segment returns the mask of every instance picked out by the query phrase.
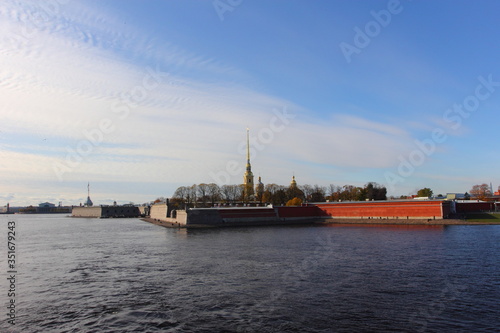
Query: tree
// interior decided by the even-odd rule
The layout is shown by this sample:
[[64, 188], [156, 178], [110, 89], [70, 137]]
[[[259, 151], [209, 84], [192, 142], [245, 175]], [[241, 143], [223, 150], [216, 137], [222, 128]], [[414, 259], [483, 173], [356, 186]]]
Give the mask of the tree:
[[318, 185], [314, 185], [313, 188], [310, 201], [315, 202], [324, 202], [325, 200], [325, 198], [326, 188]]
[[484, 183], [480, 185], [474, 185], [470, 191], [469, 191], [472, 196], [473, 197], [480, 200], [484, 200], [486, 198], [491, 196], [492, 194], [489, 185], [488, 185]]
[[301, 199], [297, 197], [296, 197], [292, 199], [288, 201], [287, 200], [286, 206], [298, 206], [302, 205], [302, 199]]
[[429, 188], [425, 188], [418, 190], [417, 195], [419, 197], [432, 197], [433, 193], [433, 191]]
[[338, 201], [340, 196], [341, 188], [340, 186], [337, 186], [333, 184], [330, 184], [328, 187], [328, 199], [333, 202]]
[[187, 204], [189, 200], [189, 195], [190, 191], [188, 187], [184, 186], [180, 186], [182, 187], [177, 188], [172, 197], [172, 201], [171, 199], [170, 202], [175, 209], [185, 209]]
[[202, 205], [202, 207], [205, 207], [207, 202], [209, 198], [208, 197], [209, 186], [207, 184], [203, 183], [200, 184], [196, 186], [198, 187], [196, 188], [198, 200], [201, 201]]
[[188, 193], [187, 196], [187, 201], [188, 207], [192, 202], [195, 208], [196, 207], [197, 199], [197, 186], [198, 185], [194, 184], [186, 189]]
[[208, 183], [208, 189], [207, 193], [210, 200], [212, 206], [214, 206], [216, 202], [220, 200], [221, 198], [221, 194], [220, 189], [218, 185], [214, 183], [210, 183], [209, 185]]
[[309, 184], [305, 184], [300, 186], [299, 187], [302, 191], [304, 194], [305, 201], [311, 201], [311, 196], [313, 192], [313, 190], [312, 186], [308, 185]]
[[270, 184], [266, 184], [264, 188], [263, 196], [262, 197], [262, 201], [268, 203], [273, 203], [274, 205], [274, 197], [275, 193], [279, 190], [280, 186], [276, 184], [272, 183]]
[[356, 187], [352, 185], [344, 185], [340, 193], [339, 199], [342, 201], [355, 201], [360, 199], [361, 189], [360, 187]]
[[162, 203], [166, 202], [166, 199], [163, 197], [159, 197], [155, 200], [154, 200], [153, 204]]
[[186, 199], [188, 194], [188, 188], [184, 186], [180, 186], [182, 187], [177, 188], [172, 197], [174, 198], [181, 199], [184, 203]]
[[304, 196], [304, 194], [302, 190], [301, 190], [296, 186], [289, 186], [286, 191], [286, 196], [287, 200], [290, 200], [296, 198], [303, 200]]
[[366, 200], [387, 200], [387, 189], [383, 186], [382, 186], [377, 183], [373, 182], [370, 182], [365, 185], [363, 191], [366, 195], [367, 196], [363, 199]]
[[233, 203], [241, 198], [239, 185], [223, 185], [221, 188], [221, 194], [224, 200], [229, 203]]
[[464, 195], [464, 200], [470, 200], [470, 195], [467, 191]]
[[284, 205], [287, 201], [287, 196], [286, 191], [284, 186], [281, 186], [274, 194], [272, 200], [273, 205]]

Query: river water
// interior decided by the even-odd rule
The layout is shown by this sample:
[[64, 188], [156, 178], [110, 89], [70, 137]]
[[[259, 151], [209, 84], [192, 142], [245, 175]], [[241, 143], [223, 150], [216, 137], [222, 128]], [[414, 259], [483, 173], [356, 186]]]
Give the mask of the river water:
[[[0, 281], [0, 298], [2, 306], [0, 332], [454, 332], [498, 332], [500, 325], [500, 226], [328, 226], [250, 227], [196, 230], [168, 229], [135, 219], [85, 219], [56, 215], [1, 215], [2, 229], [0, 255], [3, 275]], [[8, 221], [15, 221], [15, 305], [15, 326], [8, 322], [8, 298], [7, 249]]]

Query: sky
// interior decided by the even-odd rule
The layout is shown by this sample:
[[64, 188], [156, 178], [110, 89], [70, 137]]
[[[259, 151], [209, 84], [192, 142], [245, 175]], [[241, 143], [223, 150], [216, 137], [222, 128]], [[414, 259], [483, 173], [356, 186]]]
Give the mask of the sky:
[[249, 129], [252, 172], [265, 183], [288, 185], [294, 175], [299, 185], [357, 185], [376, 182], [388, 188], [388, 196], [409, 195], [426, 186], [438, 194], [470, 191], [474, 184], [491, 183], [495, 191], [500, 184], [499, 124], [500, 98], [500, 40], [498, 15], [500, 8], [499, 1], [396, 1], [216, 0], [125, 1], [121, 0], [91, 1], [52, 0], [48, 2], [3, 0], [0, 5], [0, 206], [36, 205], [45, 201], [75, 206], [86, 200], [88, 182], [94, 204], [145, 203], [160, 197], [170, 197], [178, 187], [201, 183], [242, 184], [246, 158], [246, 129]]

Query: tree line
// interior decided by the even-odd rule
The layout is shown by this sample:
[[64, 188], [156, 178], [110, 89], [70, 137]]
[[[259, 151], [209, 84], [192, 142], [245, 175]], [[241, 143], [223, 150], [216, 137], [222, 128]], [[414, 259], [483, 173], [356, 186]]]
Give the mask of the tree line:
[[[272, 183], [264, 185], [258, 185], [255, 189], [255, 193], [252, 198], [245, 198], [244, 193], [245, 188], [243, 184], [235, 185], [224, 185], [220, 186], [214, 183], [207, 184], [203, 183], [190, 186], [182, 186], [176, 189], [170, 201], [171, 204], [179, 208], [190, 207], [209, 207], [219, 203], [226, 204], [251, 203], [282, 205], [295, 205], [310, 202], [345, 201], [386, 200], [387, 190], [385, 187], [373, 182], [369, 182], [363, 187], [358, 187], [351, 185], [338, 186], [333, 184], [327, 186], [313, 185], [284, 186]], [[156, 200], [161, 201], [162, 197]]]

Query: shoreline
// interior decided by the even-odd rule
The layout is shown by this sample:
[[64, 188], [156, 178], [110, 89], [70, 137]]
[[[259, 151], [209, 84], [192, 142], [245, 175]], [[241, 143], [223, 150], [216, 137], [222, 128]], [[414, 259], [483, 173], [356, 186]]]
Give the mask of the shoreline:
[[258, 226], [286, 226], [303, 224], [301, 225], [391, 225], [413, 225], [428, 226], [437, 225], [441, 226], [452, 225], [500, 225], [500, 222], [496, 221], [486, 222], [488, 221], [476, 222], [458, 219], [411, 219], [407, 220], [389, 219], [331, 219], [319, 221], [301, 222], [266, 223], [261, 222], [251, 223], [230, 223], [214, 225], [204, 225], [200, 224], [190, 225], [182, 225], [178, 223], [174, 223], [153, 219], [149, 217], [144, 217], [140, 220], [160, 226], [170, 228], [213, 228]]

